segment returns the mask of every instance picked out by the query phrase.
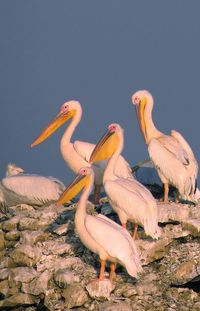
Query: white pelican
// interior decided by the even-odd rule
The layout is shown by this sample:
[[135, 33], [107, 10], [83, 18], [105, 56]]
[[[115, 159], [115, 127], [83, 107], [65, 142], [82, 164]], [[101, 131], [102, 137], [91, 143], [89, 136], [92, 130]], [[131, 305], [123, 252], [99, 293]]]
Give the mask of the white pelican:
[[[42, 132], [39, 136], [31, 145], [31, 147], [35, 146], [41, 143], [46, 139], [59, 128], [63, 124], [70, 119], [73, 119], [65, 131], [60, 143], [60, 147], [61, 153], [65, 161], [73, 172], [77, 174], [81, 167], [90, 166], [89, 159], [92, 152], [95, 146], [94, 144], [89, 143], [81, 141], [76, 141], [73, 143], [71, 142], [71, 138], [75, 130], [81, 119], [82, 113], [82, 109], [79, 101], [72, 100], [67, 102], [62, 105], [58, 114]], [[105, 161], [100, 163], [96, 163], [92, 165], [95, 175], [95, 182], [94, 199], [95, 203], [99, 203], [100, 188], [102, 184], [103, 173], [106, 166]], [[131, 173], [131, 169], [128, 164], [123, 157], [120, 157], [117, 164], [116, 168], [119, 175], [126, 177], [132, 177]]]
[[0, 206], [4, 208], [24, 203], [24, 204], [35, 205], [39, 206], [57, 201], [62, 192], [64, 191], [65, 187], [63, 183], [57, 179], [53, 177], [46, 177], [38, 175], [30, 174], [23, 174], [24, 170], [18, 167], [13, 164], [9, 164], [7, 168], [6, 174], [7, 176], [0, 181]]
[[67, 202], [77, 195], [82, 190], [82, 194], [78, 203], [77, 210], [75, 216], [75, 225], [81, 241], [86, 247], [99, 256], [101, 266], [98, 280], [102, 280], [104, 277], [105, 266], [107, 260], [111, 262], [110, 270], [111, 270], [109, 277], [111, 281], [114, 280], [116, 263], [119, 263], [125, 267], [127, 271], [131, 276], [136, 277], [138, 273], [143, 271], [135, 244], [127, 230], [105, 216], [100, 214], [94, 216], [86, 214], [86, 206], [88, 197], [92, 190], [94, 179], [94, 173], [92, 167], [85, 167], [79, 170], [79, 174], [73, 182], [69, 185], [56, 204], [59, 205]]
[[137, 91], [132, 97], [132, 101], [136, 108], [137, 115], [143, 136], [148, 148], [149, 155], [157, 169], [158, 174], [164, 186], [164, 202], [168, 202], [168, 198], [169, 184], [175, 186], [178, 190], [180, 196], [184, 199], [194, 200], [196, 188], [196, 182], [198, 170], [198, 165], [193, 153], [189, 145], [180, 133], [174, 130], [171, 131], [171, 135], [166, 135], [156, 129], [152, 119], [153, 99], [152, 95], [148, 91], [144, 90], [142, 91]]
[[108, 130], [101, 140], [97, 144], [90, 158], [91, 162], [94, 161], [110, 158], [106, 169], [104, 173], [103, 182], [106, 193], [113, 208], [118, 215], [124, 229], [128, 220], [137, 224], [134, 228], [133, 235], [134, 239], [136, 236], [138, 224], [142, 226], [144, 227], [145, 233], [153, 238], [158, 238], [160, 234], [160, 229], [158, 226], [158, 210], [156, 202], [149, 190], [137, 181], [134, 179], [128, 179], [120, 177], [115, 173], [116, 162], [123, 149], [124, 141], [123, 130], [119, 124], [110, 124]]

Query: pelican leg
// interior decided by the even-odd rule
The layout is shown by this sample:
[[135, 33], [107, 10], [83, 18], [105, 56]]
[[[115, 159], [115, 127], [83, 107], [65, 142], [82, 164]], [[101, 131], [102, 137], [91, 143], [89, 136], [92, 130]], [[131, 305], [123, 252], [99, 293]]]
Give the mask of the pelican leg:
[[109, 279], [111, 282], [115, 280], [114, 279], [116, 278], [115, 268], [116, 270], [116, 263], [111, 263], [110, 266], [110, 272]]
[[126, 223], [122, 223], [122, 227], [126, 229]]
[[100, 192], [101, 186], [97, 185], [95, 185], [94, 190], [94, 202], [95, 206], [97, 204], [99, 204], [100, 194]]
[[169, 184], [168, 183], [164, 183], [164, 203], [168, 203], [169, 202], [168, 199], [169, 188]]
[[106, 261], [104, 260], [100, 260], [101, 267], [100, 268], [99, 279], [98, 277], [99, 281], [100, 281], [104, 279], [104, 274], [106, 265]]
[[138, 239], [137, 228], [138, 230], [138, 225], [136, 224], [134, 224], [134, 228], [133, 231], [132, 236], [134, 240]]

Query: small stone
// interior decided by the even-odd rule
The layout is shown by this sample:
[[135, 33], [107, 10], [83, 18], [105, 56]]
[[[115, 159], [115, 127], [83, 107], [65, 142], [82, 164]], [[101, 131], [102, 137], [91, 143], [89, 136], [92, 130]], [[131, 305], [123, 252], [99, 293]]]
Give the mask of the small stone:
[[62, 293], [62, 295], [65, 299], [65, 306], [70, 309], [76, 307], [82, 306], [83, 305], [87, 302], [88, 298], [88, 296], [84, 289], [78, 284], [71, 284], [73, 285], [69, 285]]
[[197, 237], [199, 237], [200, 235], [200, 220], [198, 219], [188, 219], [182, 223], [183, 228], [189, 230], [192, 236]]
[[27, 215], [29, 212], [29, 214], [34, 213], [35, 209], [31, 206], [26, 204], [21, 204], [7, 208], [9, 209], [9, 213], [10, 211], [15, 213], [24, 214], [25, 211]]
[[18, 241], [20, 238], [20, 232], [17, 230], [14, 230], [10, 231], [6, 233], [5, 234], [5, 239], [11, 241]]
[[22, 305], [32, 305], [36, 303], [37, 301], [36, 297], [35, 297], [32, 295], [22, 293], [18, 293], [16, 294], [11, 296], [4, 300], [3, 301], [1, 307], [16, 307]]
[[140, 258], [143, 265], [146, 265], [156, 260], [160, 259], [166, 255], [168, 251], [169, 247], [168, 245], [172, 242], [172, 239], [170, 238], [165, 238], [161, 239], [156, 240], [158, 241], [148, 240], [137, 240], [135, 241], [138, 248], [140, 254]]
[[200, 260], [198, 261], [194, 260], [190, 260], [190, 261], [185, 262], [178, 267], [175, 271], [173, 271], [172, 277], [172, 281], [171, 279], [173, 285], [179, 285], [184, 284], [190, 281], [199, 275], [200, 271]]
[[2, 268], [4, 269], [0, 269], [0, 280], [4, 280], [8, 278], [10, 271], [8, 268]]
[[40, 259], [41, 259], [40, 262], [37, 262], [37, 271], [41, 272], [47, 269], [47, 270], [56, 271], [60, 269], [69, 269], [76, 265], [83, 265], [83, 263], [80, 258], [76, 257], [63, 258], [59, 257], [58, 259], [56, 255], [51, 255], [47, 256], [43, 255]]
[[29, 230], [33, 231], [35, 230], [39, 230], [39, 226], [38, 221], [37, 219], [26, 217], [24, 217], [20, 219], [19, 224], [19, 230]]
[[104, 302], [103, 304], [99, 305], [99, 307], [98, 311], [132, 311], [132, 309], [129, 303], [127, 302], [117, 302], [119, 303], [111, 302]]
[[109, 279], [104, 279], [100, 281], [98, 279], [90, 282], [86, 287], [87, 290], [91, 298], [93, 298], [97, 300], [102, 301], [109, 298], [112, 291], [114, 290], [115, 286]]
[[30, 267], [18, 267], [10, 269], [9, 280], [10, 285], [12, 286], [13, 282], [18, 283], [28, 283], [34, 279], [37, 275], [37, 273], [35, 269]]
[[19, 216], [15, 216], [11, 218], [3, 223], [2, 228], [5, 231], [9, 231], [16, 230], [17, 228], [18, 223], [19, 223], [20, 218]]
[[44, 241], [48, 238], [48, 234], [44, 232], [41, 230], [36, 231], [24, 230], [21, 234], [21, 238], [20, 242], [23, 244], [34, 245], [38, 242], [40, 241]]
[[6, 296], [8, 292], [9, 288], [8, 280], [4, 280], [0, 282], [0, 293], [4, 294]]
[[57, 241], [48, 241], [43, 244], [46, 249], [51, 253], [55, 255], [59, 255], [68, 254], [70, 253], [72, 249], [72, 245], [70, 244], [64, 243]]
[[171, 224], [167, 224], [163, 229], [162, 234], [163, 239], [164, 237], [171, 238], [175, 239], [188, 236], [189, 234], [190, 236], [190, 231], [188, 230], [183, 230], [182, 226], [180, 225], [182, 224], [175, 225]]
[[66, 224], [60, 225], [56, 225], [58, 226], [54, 227], [53, 232], [58, 235], [61, 236], [65, 235], [68, 231], [69, 229], [69, 225], [70, 227], [71, 222], [69, 219]]
[[57, 285], [61, 288], [67, 288], [67, 286], [74, 283], [75, 282], [80, 282], [80, 277], [75, 275], [71, 270], [65, 269], [59, 269], [61, 270], [57, 270], [54, 275], [54, 280]]
[[177, 222], [181, 222], [189, 218], [190, 209], [189, 206], [181, 204], [177, 204], [173, 203], [168, 204], [158, 203], [159, 213], [159, 222], [164, 223], [172, 222], [173, 221]]
[[5, 246], [4, 233], [1, 229], [0, 232], [0, 251], [2, 251], [3, 250]]
[[37, 296], [38, 295], [43, 294], [45, 295], [48, 288], [48, 283], [51, 278], [52, 274], [52, 273], [46, 270], [42, 273], [36, 278], [34, 279], [29, 283], [28, 284], [24, 283], [22, 285], [22, 291], [25, 293], [32, 294]]
[[24, 266], [28, 266], [30, 267], [35, 266], [41, 255], [42, 251], [39, 247], [33, 247], [29, 245], [25, 244], [21, 244], [23, 245], [18, 245], [10, 255], [14, 262], [19, 265]]

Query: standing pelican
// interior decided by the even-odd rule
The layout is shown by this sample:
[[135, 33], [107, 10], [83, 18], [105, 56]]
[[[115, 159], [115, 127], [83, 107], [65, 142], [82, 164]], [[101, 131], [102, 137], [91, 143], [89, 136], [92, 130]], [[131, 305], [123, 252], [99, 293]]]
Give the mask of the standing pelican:
[[145, 90], [141, 91], [137, 91], [132, 97], [132, 101], [136, 108], [137, 116], [144, 139], [148, 147], [149, 154], [157, 170], [159, 176], [164, 186], [164, 202], [168, 202], [169, 184], [175, 186], [178, 190], [180, 196], [185, 199], [194, 199], [196, 190], [196, 182], [198, 170], [198, 165], [193, 153], [189, 145], [180, 133], [173, 130], [171, 131], [171, 135], [166, 135], [156, 129], [152, 119], [153, 101], [152, 95], [148, 91]]
[[6, 175], [7, 176], [0, 181], [0, 206], [4, 208], [24, 203], [25, 204], [35, 205], [39, 206], [52, 203], [58, 200], [59, 197], [65, 188], [64, 184], [59, 180], [55, 178], [50, 176], [46, 177], [38, 175], [21, 173], [25, 171], [18, 167], [13, 164], [9, 164], [7, 168]]
[[105, 216], [100, 214], [95, 216], [89, 215], [86, 212], [86, 206], [88, 197], [92, 190], [94, 179], [94, 173], [92, 167], [87, 167], [80, 169], [79, 174], [75, 180], [69, 185], [56, 204], [59, 205], [69, 201], [81, 191], [83, 191], [78, 204], [75, 216], [75, 225], [81, 241], [86, 247], [99, 256], [101, 265], [99, 279], [101, 281], [104, 277], [104, 273], [107, 260], [111, 262], [111, 271], [109, 277], [111, 281], [114, 280], [116, 263], [119, 263], [125, 267], [130, 275], [137, 278], [137, 273], [142, 272], [142, 269], [136, 246], [127, 230], [123, 228]]
[[103, 185], [113, 208], [118, 215], [124, 229], [128, 220], [129, 220], [137, 224], [134, 228], [133, 235], [133, 239], [136, 236], [138, 224], [143, 226], [146, 234], [151, 236], [153, 238], [158, 238], [160, 234], [160, 229], [158, 226], [158, 210], [156, 202], [149, 190], [137, 181], [134, 179], [130, 180], [125, 178], [119, 177], [115, 171], [116, 162], [122, 151], [124, 143], [124, 139], [123, 130], [119, 124], [110, 124], [106, 133], [96, 146], [90, 158], [91, 162], [110, 158], [103, 177]]
[[[81, 119], [82, 113], [82, 109], [80, 103], [77, 101], [72, 100], [67, 102], [62, 105], [58, 114], [42, 132], [39, 136], [31, 145], [31, 147], [35, 146], [41, 143], [46, 139], [53, 133], [62, 125], [70, 119], [73, 119], [65, 131], [60, 143], [60, 147], [61, 153], [65, 161], [73, 172], [77, 174], [81, 167], [90, 166], [89, 159], [95, 145], [85, 142], [79, 141], [71, 142], [71, 138], [75, 130]], [[98, 163], [94, 164], [93, 163], [93, 167], [95, 175], [95, 181], [94, 199], [95, 203], [99, 203], [100, 187], [102, 184], [103, 173], [106, 166], [105, 162]], [[131, 173], [131, 169], [128, 164], [123, 157], [120, 157], [116, 168], [120, 176], [132, 177]]]

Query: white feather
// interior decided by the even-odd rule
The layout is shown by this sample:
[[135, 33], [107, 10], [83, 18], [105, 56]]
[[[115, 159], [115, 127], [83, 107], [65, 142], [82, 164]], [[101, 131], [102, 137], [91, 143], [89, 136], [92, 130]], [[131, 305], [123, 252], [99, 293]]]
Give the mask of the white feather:
[[113, 209], [117, 212], [121, 222], [125, 223], [129, 220], [140, 225], [144, 227], [145, 233], [153, 238], [157, 238], [161, 235], [160, 229], [158, 225], [158, 208], [155, 200], [148, 189], [147, 189], [141, 184], [135, 180], [118, 179], [111, 181], [106, 181], [104, 185], [106, 192], [108, 196]]
[[29, 174], [18, 174], [20, 175], [11, 176], [3, 178], [0, 184], [1, 193], [4, 195], [2, 200], [6, 206], [10, 206], [23, 203], [27, 204], [36, 205], [42, 205], [48, 203], [55, 202], [59, 197], [63, 191], [64, 191], [65, 187], [63, 183], [57, 179], [52, 177], [45, 177], [37, 175]]
[[[194, 193], [197, 171], [197, 167], [193, 160], [191, 162], [191, 155], [186, 152], [183, 148], [181, 144], [177, 141], [176, 146], [177, 151], [174, 155], [175, 149], [173, 153], [167, 148], [163, 144], [163, 140], [157, 139], [151, 139], [148, 145], [148, 149], [150, 157], [154, 163], [158, 171], [159, 176], [163, 182], [168, 181], [173, 185], [178, 188], [180, 195], [184, 198], [188, 198], [193, 191]], [[184, 162], [182, 157], [179, 156], [187, 153], [187, 162]], [[168, 136], [167, 141], [173, 141], [174, 143], [175, 138]], [[181, 154], [180, 150], [184, 150]]]
[[143, 271], [138, 254], [137, 249], [133, 240], [127, 230], [123, 228], [111, 220], [106, 217], [102, 215], [94, 216], [87, 215], [85, 221], [85, 225], [88, 232], [97, 243], [107, 252], [109, 256], [113, 258], [118, 262], [125, 266], [129, 274], [134, 277], [137, 277], [137, 273]]

